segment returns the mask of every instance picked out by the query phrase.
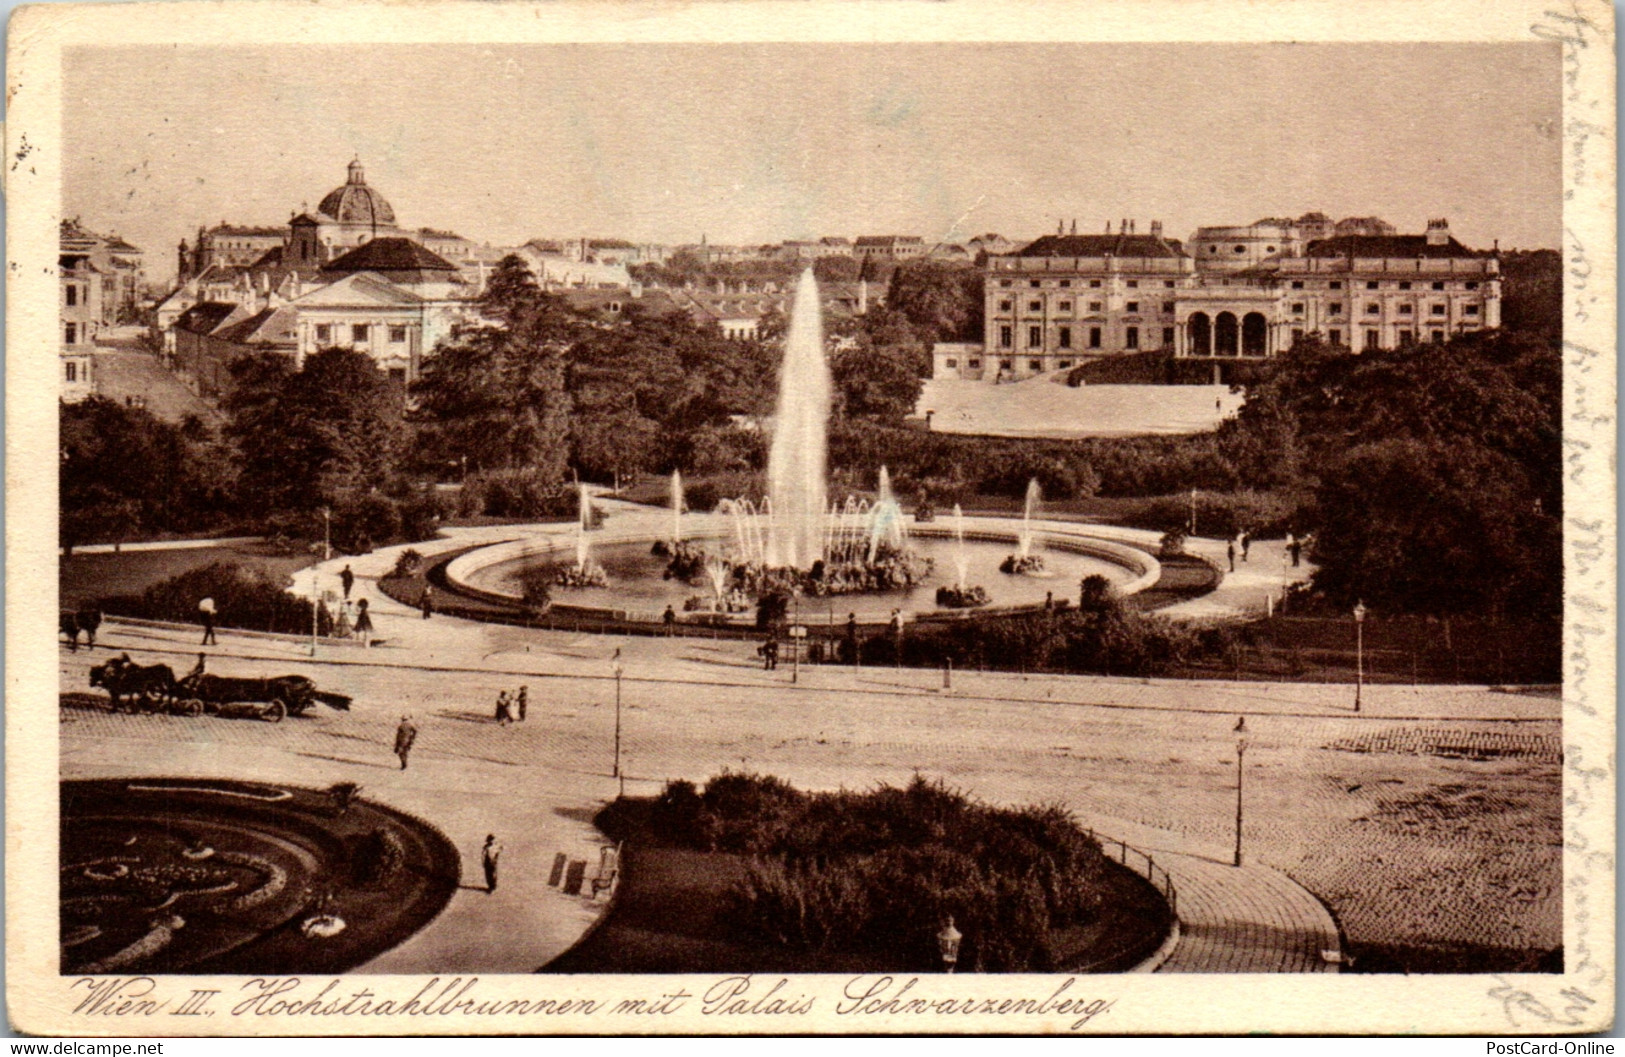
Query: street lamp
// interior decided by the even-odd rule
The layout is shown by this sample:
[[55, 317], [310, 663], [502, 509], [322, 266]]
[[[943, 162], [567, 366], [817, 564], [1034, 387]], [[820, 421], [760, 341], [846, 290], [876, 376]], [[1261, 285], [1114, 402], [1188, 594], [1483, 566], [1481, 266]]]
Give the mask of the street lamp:
[[331, 511], [329, 507], [324, 506], [319, 510], [324, 519], [324, 561], [331, 560]]
[[1367, 611], [1362, 601], [1358, 601], [1352, 612], [1356, 627], [1357, 644], [1356, 691], [1354, 703], [1354, 710], [1357, 714], [1361, 709], [1361, 700], [1363, 685], [1363, 624]]
[[[1243, 798], [1243, 767], [1244, 755], [1247, 744], [1245, 737], [1237, 741], [1237, 767], [1234, 866], [1238, 867], [1242, 866]], [[1237, 730], [1242, 728], [1239, 721]]]
[[955, 927], [953, 918], [950, 914], [943, 929], [937, 933], [936, 937], [945, 973], [954, 973], [958, 957], [962, 935]]
[[614, 759], [612, 776], [620, 781], [624, 792], [624, 779], [621, 774], [621, 725], [622, 681], [623, 669], [621, 665], [617, 664], [614, 669], [615, 687], [615, 718], [614, 741]]

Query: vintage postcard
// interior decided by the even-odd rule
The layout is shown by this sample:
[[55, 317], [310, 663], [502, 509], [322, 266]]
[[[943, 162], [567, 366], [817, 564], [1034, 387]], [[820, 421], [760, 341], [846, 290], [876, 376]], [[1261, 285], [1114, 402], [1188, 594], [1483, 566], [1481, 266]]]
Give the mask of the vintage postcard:
[[181, 3], [27, 6], [10, 20], [7, 94], [7, 1012], [16, 1031], [47, 1035], [1463, 1033], [1572, 1036], [1614, 1022], [1615, 330], [1614, 10], [1593, 0], [1234, 3]]

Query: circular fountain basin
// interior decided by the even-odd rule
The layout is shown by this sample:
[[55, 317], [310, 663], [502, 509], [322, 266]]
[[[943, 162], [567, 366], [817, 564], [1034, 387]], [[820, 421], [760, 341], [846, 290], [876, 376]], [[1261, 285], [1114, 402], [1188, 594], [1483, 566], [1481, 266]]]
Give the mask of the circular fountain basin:
[[[1005, 574], [997, 566], [1017, 548], [1017, 533], [1001, 522], [966, 518], [965, 530], [966, 585], [984, 587], [992, 598], [989, 606], [968, 610], [937, 606], [936, 589], [957, 579], [955, 558], [961, 549], [948, 525], [909, 525], [909, 547], [934, 563], [927, 577], [909, 589], [802, 598], [800, 606], [804, 621], [843, 623], [850, 612], [863, 624], [885, 623], [897, 608], [912, 618], [1042, 606], [1051, 593], [1056, 600], [1076, 600], [1080, 581], [1091, 574], [1105, 577], [1119, 594], [1130, 594], [1154, 583], [1161, 569], [1153, 557], [1133, 548], [1081, 534], [1075, 526], [1049, 522], [1036, 536], [1034, 552], [1043, 554], [1045, 567], [1041, 573]], [[684, 614], [683, 603], [694, 596], [710, 597], [711, 588], [663, 578], [668, 559], [650, 553], [653, 540], [646, 524], [640, 533], [606, 531], [591, 533], [591, 559], [603, 566], [611, 582], [605, 587], [553, 588], [554, 606], [580, 607], [632, 621], [658, 621], [668, 604], [682, 617], [695, 620], [701, 613]], [[576, 537], [562, 533], [500, 543], [465, 554], [447, 566], [447, 579], [458, 589], [496, 600], [521, 602], [523, 573], [537, 567], [575, 563]], [[732, 545], [713, 521], [707, 526], [685, 524], [685, 535], [712, 553], [726, 557]], [[755, 608], [731, 616], [733, 623], [750, 624]]]

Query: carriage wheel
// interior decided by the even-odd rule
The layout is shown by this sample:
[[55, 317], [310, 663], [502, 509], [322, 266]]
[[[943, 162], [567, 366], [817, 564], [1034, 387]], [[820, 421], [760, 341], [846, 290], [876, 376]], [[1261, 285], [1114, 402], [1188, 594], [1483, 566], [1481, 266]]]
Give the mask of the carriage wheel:
[[178, 707], [181, 714], [188, 717], [197, 717], [202, 715], [204, 711], [204, 705], [201, 700], [193, 698], [183, 700], [179, 703]]
[[287, 710], [282, 700], [278, 699], [273, 699], [262, 714], [262, 718], [271, 723], [280, 723], [287, 714]]
[[156, 706], [150, 694], [146, 691], [142, 691], [135, 696], [132, 711], [139, 714], [150, 714], [156, 710]]

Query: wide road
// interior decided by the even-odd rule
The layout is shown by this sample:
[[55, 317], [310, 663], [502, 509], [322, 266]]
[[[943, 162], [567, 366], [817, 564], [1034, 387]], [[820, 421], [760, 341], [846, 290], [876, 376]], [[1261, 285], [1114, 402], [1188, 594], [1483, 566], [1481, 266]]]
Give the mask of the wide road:
[[[1291, 876], [1333, 909], [1352, 949], [1423, 969], [1461, 958], [1488, 969], [1530, 961], [1561, 943], [1559, 703], [1556, 698], [1447, 688], [1371, 687], [1361, 715], [1348, 711], [1346, 688], [957, 674], [946, 691], [939, 672], [807, 667], [792, 687], [788, 665], [763, 673], [748, 643], [579, 636], [443, 622], [446, 651], [326, 647], [314, 663], [291, 641], [224, 634], [209, 669], [223, 675], [302, 673], [356, 699], [348, 714], [324, 708], [277, 726], [242, 720], [124, 717], [84, 708], [63, 708], [63, 776], [127, 773], [233, 774], [322, 784], [347, 779], [384, 791], [445, 829], [465, 849], [465, 878], [476, 874], [474, 852], [484, 831], [502, 832], [515, 870], [544, 872], [556, 848], [590, 848], [592, 808], [615, 793], [616, 664], [621, 665], [621, 767], [627, 793], [653, 793], [671, 778], [701, 781], [724, 769], [770, 772], [808, 789], [903, 783], [919, 772], [996, 804], [1060, 803], [1089, 825], [1140, 844], [1229, 862], [1234, 849], [1237, 741], [1246, 738], [1243, 855]], [[195, 649], [191, 633], [110, 625], [104, 638], [144, 662], [163, 660], [184, 672]], [[389, 750], [398, 717], [410, 712], [421, 731], [411, 770], [402, 775]], [[496, 694], [528, 685], [529, 720], [504, 729], [490, 721]], [[63, 692], [85, 690], [90, 654], [61, 653]]]

